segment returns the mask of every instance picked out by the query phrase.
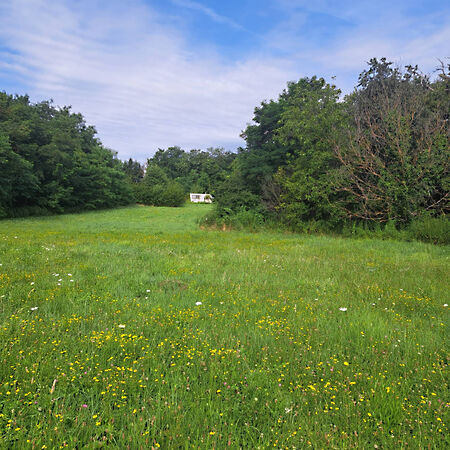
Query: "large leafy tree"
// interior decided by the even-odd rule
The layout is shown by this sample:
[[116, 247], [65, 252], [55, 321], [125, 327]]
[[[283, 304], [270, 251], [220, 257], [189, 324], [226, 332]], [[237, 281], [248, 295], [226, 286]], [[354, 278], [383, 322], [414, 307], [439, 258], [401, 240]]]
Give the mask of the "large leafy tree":
[[276, 134], [276, 142], [290, 150], [291, 155], [287, 165], [279, 170], [276, 179], [282, 187], [279, 206], [284, 220], [294, 227], [301, 227], [304, 222], [317, 221], [333, 226], [342, 219], [335, 205], [336, 195], [329, 174], [340, 164], [335, 155], [334, 149], [342, 136], [342, 130], [346, 121], [342, 103], [339, 102], [340, 91], [333, 85], [327, 84], [323, 78], [301, 78], [297, 83], [290, 85], [289, 94], [279, 122], [279, 127]]
[[129, 160], [124, 162], [122, 168], [123, 170], [127, 175], [132, 183], [139, 183], [143, 180], [144, 174], [145, 173], [143, 165], [138, 161], [134, 160], [130, 157]]
[[131, 190], [115, 153], [105, 148], [97, 138], [95, 129], [87, 125], [82, 115], [72, 113], [69, 107], [55, 108], [49, 101], [31, 105], [28, 96], [12, 96], [2, 92], [0, 96], [0, 166], [2, 178], [0, 182], [0, 207], [3, 215], [20, 214], [49, 211], [54, 212], [62, 212], [67, 210], [106, 207], [129, 203], [132, 199]]
[[28, 201], [33, 198], [38, 190], [38, 181], [33, 172], [33, 167], [31, 163], [12, 150], [8, 136], [0, 134], [0, 217], [6, 216], [13, 205]]
[[436, 214], [448, 212], [449, 127], [448, 123], [449, 105], [449, 76], [444, 70], [440, 79], [433, 83], [415, 67], [409, 65], [402, 71], [383, 58], [370, 60], [368, 69], [361, 73], [358, 86], [354, 93], [346, 99], [352, 124], [347, 139], [336, 148], [336, 156], [341, 164], [337, 187], [348, 195], [341, 206], [349, 218], [382, 223], [390, 220], [400, 224], [406, 224], [426, 210]]
[[239, 149], [238, 161], [235, 167], [238, 169], [245, 184], [245, 188], [254, 194], [261, 195], [263, 191], [264, 184], [269, 181], [279, 167], [286, 165], [289, 146], [282, 143], [277, 139], [277, 132], [279, 128], [282, 114], [286, 104], [286, 99], [290, 97], [293, 89], [294, 83], [290, 83], [287, 90], [282, 93], [277, 101], [262, 102], [260, 106], [255, 108], [253, 120], [253, 124], [248, 125], [241, 135], [246, 140], [246, 147]]
[[224, 181], [231, 171], [231, 165], [236, 155], [232, 152], [226, 151], [222, 148], [209, 148], [205, 151], [193, 149], [188, 152], [178, 147], [169, 147], [167, 150], [159, 149], [152, 158], [148, 159], [148, 168], [155, 166], [159, 167], [169, 179], [175, 181], [181, 185], [185, 192], [206, 192], [214, 195], [219, 185]]

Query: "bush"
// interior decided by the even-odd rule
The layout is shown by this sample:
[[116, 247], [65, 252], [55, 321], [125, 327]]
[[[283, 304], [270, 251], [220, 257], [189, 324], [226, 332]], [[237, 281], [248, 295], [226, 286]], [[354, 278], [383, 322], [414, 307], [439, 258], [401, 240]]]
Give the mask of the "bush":
[[252, 231], [255, 231], [261, 228], [264, 224], [264, 218], [261, 213], [254, 209], [248, 210], [242, 207], [237, 213], [230, 216], [230, 224], [233, 228], [240, 229], [244, 229]]
[[370, 238], [374, 238], [386, 240], [391, 239], [407, 241], [417, 240], [430, 243], [447, 245], [450, 244], [450, 224], [447, 216], [435, 217], [430, 215], [426, 215], [412, 222], [406, 227], [400, 228], [392, 221], [385, 223], [387, 224], [355, 222], [347, 224], [342, 230], [342, 234], [347, 237]]
[[450, 224], [449, 220], [446, 216], [434, 217], [427, 215], [411, 223], [407, 230], [409, 236], [414, 239], [435, 244], [443, 244], [447, 245], [450, 244]]
[[170, 182], [162, 184], [150, 185], [146, 183], [140, 183], [134, 186], [134, 193], [137, 202], [147, 205], [158, 206], [166, 206], [175, 207], [182, 206], [185, 202], [185, 193], [181, 186], [175, 182]]
[[165, 206], [178, 207], [183, 205], [186, 200], [186, 196], [184, 191], [180, 184], [176, 182], [169, 182], [165, 187], [165, 189], [161, 197], [162, 202], [161, 206]]

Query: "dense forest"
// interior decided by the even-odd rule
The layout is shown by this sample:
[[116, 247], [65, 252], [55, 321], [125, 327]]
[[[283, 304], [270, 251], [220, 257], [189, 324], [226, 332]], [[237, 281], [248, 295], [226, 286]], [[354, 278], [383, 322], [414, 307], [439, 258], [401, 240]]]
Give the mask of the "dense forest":
[[209, 193], [215, 195], [217, 188], [227, 180], [231, 173], [233, 160], [236, 158], [236, 154], [220, 148], [209, 148], [205, 151], [194, 149], [188, 152], [176, 146], [165, 149], [159, 149], [154, 156], [148, 159], [145, 167], [138, 162], [131, 159], [124, 163], [124, 169], [132, 183], [136, 200], [141, 203], [158, 206], [179, 206], [183, 204], [189, 192]]
[[335, 229], [350, 221], [384, 224], [390, 221], [402, 227], [425, 213], [436, 217], [449, 213], [449, 142], [450, 78], [444, 66], [434, 81], [420, 72], [417, 67], [407, 66], [403, 72], [385, 60], [372, 59], [367, 70], [361, 72], [357, 88], [342, 101], [339, 89], [320, 78], [304, 78], [295, 83], [290, 83], [276, 101], [264, 102], [255, 109], [254, 124], [248, 126], [243, 133], [247, 146], [240, 149], [229, 178], [222, 186], [218, 201], [218, 214], [222, 216], [247, 209], [257, 211], [264, 216], [270, 214], [295, 229], [318, 227], [324, 229]]
[[133, 193], [122, 167], [121, 161], [117, 159], [115, 153], [103, 146], [95, 136], [96, 132], [93, 127], [87, 126], [81, 114], [73, 114], [68, 107], [59, 109], [54, 107], [47, 101], [36, 104], [31, 104], [28, 96], [12, 96], [0, 91], [0, 217], [36, 214], [56, 213], [118, 206], [130, 203], [133, 199]]
[[449, 192], [449, 165], [450, 65], [441, 64], [433, 78], [422, 73], [416, 65], [399, 69], [383, 58], [370, 60], [352, 93], [344, 97], [337, 87], [318, 77], [305, 78], [289, 83], [276, 100], [265, 101], [255, 108], [253, 122], [241, 133], [246, 145], [235, 153], [219, 148], [186, 151], [176, 146], [158, 150], [144, 165], [131, 159], [123, 163], [95, 137], [95, 128], [87, 126], [81, 114], [72, 114], [69, 108], [55, 109], [49, 101], [33, 105], [26, 96], [0, 95], [0, 215], [7, 216], [29, 213], [56, 212], [117, 206], [135, 201], [152, 205], [178, 206], [183, 204], [189, 192], [208, 192], [216, 197], [214, 212], [206, 219], [211, 223], [277, 223], [297, 231], [337, 231], [353, 226], [405, 228], [418, 221], [435, 219], [448, 230]]

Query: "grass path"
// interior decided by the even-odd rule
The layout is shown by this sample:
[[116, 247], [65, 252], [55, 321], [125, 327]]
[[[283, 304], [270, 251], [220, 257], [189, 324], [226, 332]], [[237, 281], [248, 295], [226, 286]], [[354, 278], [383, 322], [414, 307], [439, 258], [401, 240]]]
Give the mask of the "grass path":
[[123, 448], [352, 448], [448, 448], [448, 398], [449, 318], [449, 248], [419, 243], [359, 240], [289, 234], [203, 231], [196, 225], [209, 206], [191, 205], [180, 209], [139, 207], [55, 217], [0, 221], [0, 448], [114, 447]]

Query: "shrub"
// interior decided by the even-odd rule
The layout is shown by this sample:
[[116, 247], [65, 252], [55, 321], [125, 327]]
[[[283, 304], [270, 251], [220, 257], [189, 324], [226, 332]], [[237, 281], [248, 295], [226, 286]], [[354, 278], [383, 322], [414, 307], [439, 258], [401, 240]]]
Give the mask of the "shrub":
[[264, 218], [261, 213], [254, 209], [249, 209], [241, 208], [237, 213], [230, 216], [230, 224], [233, 228], [250, 230], [253, 231], [260, 229], [264, 224]]
[[162, 202], [161, 206], [166, 206], [177, 207], [181, 206], [185, 203], [186, 199], [186, 195], [181, 185], [176, 182], [169, 182], [165, 187], [164, 191], [161, 196], [161, 202]]
[[158, 206], [168, 206], [175, 207], [182, 206], [185, 202], [185, 193], [181, 186], [175, 182], [167, 182], [169, 183], [151, 185], [144, 183], [140, 183], [134, 186], [134, 194], [137, 202], [147, 205]]
[[436, 244], [443, 244], [447, 245], [450, 244], [450, 222], [446, 216], [434, 217], [427, 215], [411, 223], [407, 230], [409, 236], [413, 239], [419, 240]]

